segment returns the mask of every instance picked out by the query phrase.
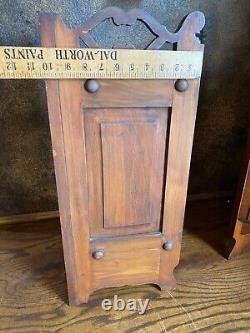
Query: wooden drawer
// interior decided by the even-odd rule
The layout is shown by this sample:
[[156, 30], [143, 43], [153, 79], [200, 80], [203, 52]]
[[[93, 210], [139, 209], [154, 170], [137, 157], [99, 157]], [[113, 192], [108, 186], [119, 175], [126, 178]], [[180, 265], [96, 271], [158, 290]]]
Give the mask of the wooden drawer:
[[103, 250], [104, 254], [103, 258], [101, 260], [97, 260], [92, 257], [91, 259], [92, 277], [92, 285], [93, 289], [96, 289], [104, 287], [128, 285], [134, 285], [136, 280], [139, 283], [155, 283], [159, 279], [160, 257], [162, 245], [162, 234], [148, 235], [144, 235], [144, 236], [117, 238], [112, 238], [104, 240], [93, 240], [91, 243], [91, 253], [94, 253], [98, 249]]

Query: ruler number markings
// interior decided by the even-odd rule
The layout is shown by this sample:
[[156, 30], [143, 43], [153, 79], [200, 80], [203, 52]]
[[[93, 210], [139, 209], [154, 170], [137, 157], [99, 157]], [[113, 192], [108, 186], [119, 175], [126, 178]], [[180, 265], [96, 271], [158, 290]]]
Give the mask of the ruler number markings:
[[203, 56], [203, 52], [199, 51], [171, 51], [127, 50], [85, 49], [79, 49], [37, 48], [29, 48], [9, 47], [0, 47], [0, 79], [11, 78], [57, 79], [64, 78], [78, 79], [81, 78], [92, 78], [133, 79], [173, 79], [180, 78], [195, 79], [200, 78], [201, 74]]

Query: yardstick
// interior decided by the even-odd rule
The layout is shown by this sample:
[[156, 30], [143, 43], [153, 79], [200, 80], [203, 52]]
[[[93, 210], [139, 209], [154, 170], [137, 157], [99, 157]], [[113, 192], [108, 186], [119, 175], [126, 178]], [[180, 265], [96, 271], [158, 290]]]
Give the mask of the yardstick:
[[203, 52], [195, 51], [175, 51], [153, 50], [110, 49], [66, 48], [18, 47], [2, 46], [0, 49], [0, 79], [87, 79], [91, 78], [106, 79], [193, 79], [200, 78], [201, 74], [203, 58]]

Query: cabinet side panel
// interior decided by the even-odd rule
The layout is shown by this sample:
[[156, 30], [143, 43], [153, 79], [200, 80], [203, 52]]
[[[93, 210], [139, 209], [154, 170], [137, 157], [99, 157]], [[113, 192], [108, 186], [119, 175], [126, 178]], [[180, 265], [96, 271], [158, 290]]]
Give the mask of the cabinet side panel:
[[[50, 125], [52, 139], [59, 203], [61, 227], [62, 232], [65, 264], [68, 284], [69, 300], [70, 304], [79, 304], [87, 301], [91, 289], [89, 255], [89, 232], [87, 214], [88, 208], [87, 204], [88, 200], [86, 171], [85, 164], [85, 149], [83, 120], [81, 115], [82, 87], [81, 81], [77, 80], [60, 80], [56, 81], [50, 80], [46, 82]], [[41, 19], [41, 24], [42, 42], [43, 46], [64, 47], [78, 47], [78, 42], [74, 32], [67, 28], [58, 17], [51, 15], [44, 15]]]
[[[191, 156], [196, 115], [200, 82], [200, 78], [193, 80], [188, 80], [188, 90], [180, 92], [175, 89], [173, 96], [173, 100], [171, 118], [166, 175], [166, 181], [165, 198], [163, 216], [163, 242], [171, 241], [173, 248], [169, 251], [162, 251], [161, 258], [159, 280], [159, 284], [162, 289], [168, 289], [175, 286], [175, 280], [172, 272], [179, 262], [181, 245], [181, 241], [186, 200]], [[204, 46], [199, 43], [198, 39], [194, 34], [204, 27], [204, 15], [198, 12], [195, 12], [189, 15], [187, 25], [183, 24], [183, 29], [178, 42], [177, 50], [184, 51], [199, 51], [203, 52]]]

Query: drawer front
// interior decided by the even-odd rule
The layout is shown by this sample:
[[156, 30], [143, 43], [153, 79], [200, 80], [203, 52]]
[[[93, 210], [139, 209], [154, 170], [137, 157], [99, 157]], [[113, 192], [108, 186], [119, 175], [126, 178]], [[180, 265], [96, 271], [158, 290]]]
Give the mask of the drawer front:
[[92, 277], [92, 288], [97, 289], [103, 287], [130, 285], [134, 285], [140, 283], [158, 283], [160, 260], [162, 237], [161, 235], [150, 235], [152, 236], [136, 237], [132, 237], [121, 239], [116, 238], [108, 240], [96, 240], [91, 242], [91, 252], [94, 253], [98, 250], [103, 251], [103, 257], [97, 261], [92, 255], [91, 261]]

